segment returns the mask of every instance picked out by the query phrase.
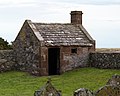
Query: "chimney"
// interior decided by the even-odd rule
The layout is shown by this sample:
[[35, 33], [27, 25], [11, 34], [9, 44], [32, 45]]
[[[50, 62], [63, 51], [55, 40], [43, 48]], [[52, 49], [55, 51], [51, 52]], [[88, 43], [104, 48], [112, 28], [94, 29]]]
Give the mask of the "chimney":
[[83, 15], [82, 11], [71, 11], [70, 15], [71, 13], [71, 23], [74, 24], [82, 24], [82, 13]]

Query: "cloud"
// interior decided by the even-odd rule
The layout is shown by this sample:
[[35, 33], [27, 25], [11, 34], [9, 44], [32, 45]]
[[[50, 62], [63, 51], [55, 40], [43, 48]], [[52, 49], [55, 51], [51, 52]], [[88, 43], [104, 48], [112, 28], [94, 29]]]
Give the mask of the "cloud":
[[24, 3], [33, 2], [35, 0], [0, 0], [0, 4], [3, 3], [3, 4], [8, 3]]
[[[118, 41], [119, 39], [120, 34], [118, 34], [120, 29], [119, 24], [120, 26], [120, 12], [119, 14], [120, 8], [120, 0], [0, 0], [0, 14], [1, 12], [0, 19], [1, 22], [0, 25], [1, 26], [0, 33], [1, 31], [0, 36], [1, 36], [5, 38], [9, 41], [14, 41], [12, 40], [16, 37], [17, 33], [21, 27], [22, 24], [25, 19], [31, 19], [34, 23], [34, 21], [37, 22], [54, 22], [58, 23], [62, 22], [62, 23], [66, 22], [70, 22], [70, 11], [75, 10], [79, 10], [83, 11], [83, 24], [85, 27], [95, 39], [97, 41], [98, 47], [103, 46], [108, 46], [107, 43], [109, 43], [110, 38], [112, 38], [115, 40], [113, 41], [119, 43], [113, 46], [118, 46], [120, 41]], [[104, 40], [106, 43], [106, 45], [103, 44]], [[115, 35], [114, 38], [113, 37], [113, 35]], [[8, 26], [7, 28], [5, 27]]]
[[0, 0], [0, 7], [4, 7], [2, 8], [8, 7], [6, 8], [11, 7], [17, 7], [30, 6], [35, 6], [37, 4], [37, 0]]
[[118, 0], [90, 0], [87, 2], [83, 2], [87, 4], [100, 5], [119, 5], [120, 3], [120, 1]]
[[23, 6], [21, 7], [25, 6], [23, 7], [27, 6], [25, 7], [30, 6], [38, 6], [45, 5], [43, 6], [48, 5], [60, 5], [64, 7], [64, 4], [66, 6], [67, 5], [71, 5], [72, 7], [72, 3], [74, 6], [75, 4], [78, 5], [120, 5], [120, 0], [0, 0], [0, 7], [19, 7]]
[[88, 5], [120, 5], [120, 0], [0, 0], [0, 7], [27, 7], [32, 6], [32, 7], [47, 6], [64, 6], [62, 7], [72, 6], [73, 4], [73, 6]]
[[95, 5], [120, 5], [120, 0], [53, 0], [51, 1], [58, 2], [64, 2], [65, 4], [65, 2], [69, 3], [73, 3], [73, 1], [75, 5], [75, 3], [78, 4], [82, 4]]
[[110, 22], [118, 22], [119, 24], [120, 20], [120, 19], [109, 19], [107, 20], [107, 19], [103, 21]]

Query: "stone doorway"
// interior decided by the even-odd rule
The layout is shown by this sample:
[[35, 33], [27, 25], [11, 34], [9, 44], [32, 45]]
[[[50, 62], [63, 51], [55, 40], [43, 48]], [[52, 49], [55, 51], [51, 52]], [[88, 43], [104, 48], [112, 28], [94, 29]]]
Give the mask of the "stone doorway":
[[48, 71], [49, 75], [58, 75], [60, 71], [60, 48], [49, 48], [48, 51]]

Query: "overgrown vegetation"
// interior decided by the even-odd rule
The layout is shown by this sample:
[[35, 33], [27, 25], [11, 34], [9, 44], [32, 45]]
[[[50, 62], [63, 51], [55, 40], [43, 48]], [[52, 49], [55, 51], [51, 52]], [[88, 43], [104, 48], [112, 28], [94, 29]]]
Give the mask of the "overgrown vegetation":
[[[79, 88], [87, 88], [91, 90], [96, 90], [100, 87], [104, 86], [108, 80], [112, 75], [116, 74], [120, 74], [120, 71], [118, 70], [109, 69], [105, 69], [87, 68], [80, 68], [82, 69], [78, 69], [71, 71], [67, 72], [61, 75], [51, 76], [52, 82], [52, 83], [56, 88], [61, 90], [63, 96], [73, 96], [73, 91], [74, 91]], [[12, 71], [14, 72], [10, 72], [2, 73], [0, 75], [0, 96], [33, 96], [35, 90], [39, 89], [41, 87], [46, 83], [48, 76], [41, 77], [37, 77], [31, 76], [29, 74], [21, 72], [16, 72]]]
[[6, 39], [6, 41], [2, 38], [0, 36], [0, 50], [3, 50], [12, 49], [12, 45], [10, 45], [7, 41]]

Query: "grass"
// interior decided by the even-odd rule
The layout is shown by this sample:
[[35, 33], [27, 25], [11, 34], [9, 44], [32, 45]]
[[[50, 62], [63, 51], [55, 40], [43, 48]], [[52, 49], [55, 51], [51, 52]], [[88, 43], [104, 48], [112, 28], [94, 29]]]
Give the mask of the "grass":
[[120, 52], [120, 48], [96, 48], [96, 52]]
[[[74, 91], [79, 88], [87, 88], [93, 91], [97, 90], [100, 87], [104, 86], [110, 77], [115, 74], [119, 74], [120, 76], [120, 71], [118, 70], [109, 69], [105, 69], [87, 68], [81, 68], [71, 71], [67, 72], [61, 75], [51, 76], [52, 82], [53, 85], [58, 89], [62, 91], [62, 95], [65, 96], [72, 96]], [[42, 77], [38, 77], [30, 76], [29, 74], [22, 72], [16, 72], [12, 71], [12, 72], [1, 73], [0, 76], [0, 96], [33, 96], [35, 90], [36, 90], [43, 86], [46, 82], [48, 77], [46, 76]]]

